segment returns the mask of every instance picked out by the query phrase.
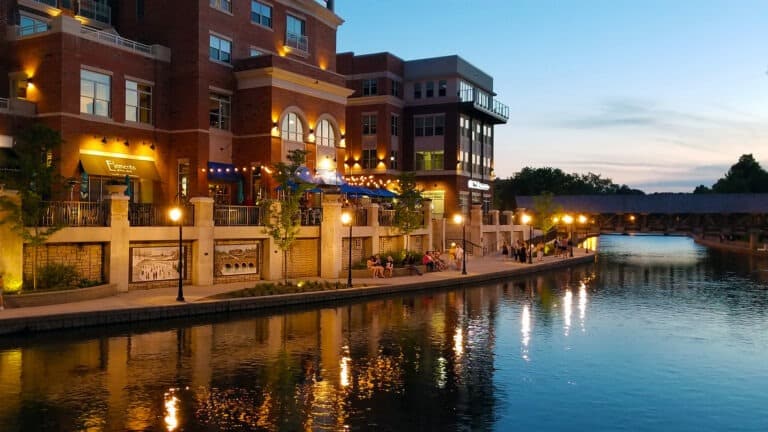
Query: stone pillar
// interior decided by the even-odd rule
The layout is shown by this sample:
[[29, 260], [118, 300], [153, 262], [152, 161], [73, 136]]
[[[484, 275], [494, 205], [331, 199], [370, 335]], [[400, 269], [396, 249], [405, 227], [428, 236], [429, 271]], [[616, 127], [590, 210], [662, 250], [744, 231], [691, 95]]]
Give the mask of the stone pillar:
[[110, 284], [116, 284], [118, 292], [128, 292], [129, 270], [129, 235], [130, 225], [128, 217], [129, 205], [129, 197], [121, 194], [112, 194], [110, 197], [110, 228], [111, 237], [109, 247], [109, 253], [106, 261], [108, 272], [107, 278]]
[[499, 210], [491, 210], [487, 213], [489, 213], [491, 220], [491, 224], [495, 226], [499, 226]]
[[[15, 291], [21, 288], [23, 280], [23, 239], [15, 233], [9, 223], [0, 224], [0, 275], [4, 285], [0, 287], [0, 291], [4, 288], [10, 291]], [[6, 199], [20, 205], [20, 197], [17, 191], [9, 190], [5, 190], [0, 187], [0, 199]], [[6, 212], [0, 210], [0, 220], [6, 216]]]
[[[266, 280], [281, 280], [283, 276], [283, 251], [278, 246], [275, 240], [270, 235], [265, 242], [263, 258], [262, 278]], [[278, 201], [272, 201], [272, 214], [279, 214], [281, 203]], [[324, 215], [323, 219], [327, 218]]]
[[431, 243], [433, 242], [432, 221], [432, 199], [424, 199], [422, 208], [423, 210], [424, 223], [424, 227], [427, 232], [426, 244], [430, 250], [435, 246]]
[[482, 236], [482, 208], [480, 204], [472, 204], [470, 212], [470, 217], [469, 226], [467, 226], [467, 242], [473, 242], [467, 245], [467, 249], [471, 250], [473, 256], [483, 256], [483, 248], [484, 244]]
[[205, 286], [213, 284], [214, 246], [214, 229], [213, 214], [214, 202], [213, 198], [207, 197], [195, 197], [190, 200], [194, 207], [194, 226], [197, 231], [197, 241], [194, 242], [192, 248], [192, 284]]
[[506, 225], [514, 225], [515, 215], [514, 211], [503, 211], [502, 213], [505, 217], [506, 221]]
[[379, 228], [379, 222], [378, 218], [380, 205], [372, 203], [367, 207], [367, 226], [374, 228], [371, 233], [371, 251], [373, 255], [380, 253]]
[[342, 245], [343, 239], [348, 237], [349, 227], [343, 225], [341, 221], [342, 207], [340, 199], [340, 195], [325, 193], [323, 197], [322, 205], [323, 217], [320, 227], [320, 276], [324, 279], [337, 279], [341, 273], [343, 260], [349, 257], [342, 257]]

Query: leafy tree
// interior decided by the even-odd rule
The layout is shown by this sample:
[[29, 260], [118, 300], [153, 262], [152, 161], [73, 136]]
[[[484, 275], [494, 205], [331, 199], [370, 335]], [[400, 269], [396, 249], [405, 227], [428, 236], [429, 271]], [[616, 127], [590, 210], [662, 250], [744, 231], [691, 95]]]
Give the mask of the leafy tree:
[[20, 203], [5, 197], [0, 198], [0, 208], [5, 211], [5, 217], [0, 220], [0, 224], [7, 224], [27, 243], [34, 247], [32, 272], [33, 280], [33, 289], [37, 290], [38, 268], [38, 250], [52, 234], [61, 229], [62, 225], [41, 227], [40, 222], [47, 207], [44, 201], [50, 199], [53, 190], [63, 186], [62, 177], [58, 174], [53, 158], [53, 152], [63, 143], [59, 132], [40, 124], [35, 124], [20, 132], [15, 139], [14, 150], [18, 158], [19, 171], [10, 176], [5, 176], [4, 180], [10, 189], [18, 189], [20, 196]]
[[712, 191], [716, 193], [763, 193], [768, 192], [768, 174], [754, 158], [752, 154], [744, 154], [739, 158], [738, 162], [731, 167], [724, 177], [718, 180], [712, 187]]
[[554, 195], [550, 193], [544, 193], [533, 198], [533, 210], [536, 215], [536, 219], [533, 220], [533, 224], [541, 229], [543, 233], [547, 233], [555, 224], [552, 217], [562, 212], [562, 208], [554, 203]]
[[406, 245], [405, 249], [408, 250], [409, 234], [423, 225], [423, 212], [421, 211], [422, 199], [421, 191], [416, 188], [415, 174], [411, 172], [404, 172], [399, 177], [398, 198], [394, 205], [395, 214], [393, 224], [406, 238]]
[[267, 200], [265, 204], [266, 215], [264, 225], [264, 230], [276, 243], [283, 253], [283, 280], [287, 284], [288, 257], [301, 225], [301, 212], [300, 203], [302, 196], [314, 186], [302, 181], [296, 176], [297, 171], [304, 165], [307, 152], [303, 150], [290, 150], [287, 157], [289, 164], [281, 161], [276, 164], [274, 177], [279, 186], [280, 198]]

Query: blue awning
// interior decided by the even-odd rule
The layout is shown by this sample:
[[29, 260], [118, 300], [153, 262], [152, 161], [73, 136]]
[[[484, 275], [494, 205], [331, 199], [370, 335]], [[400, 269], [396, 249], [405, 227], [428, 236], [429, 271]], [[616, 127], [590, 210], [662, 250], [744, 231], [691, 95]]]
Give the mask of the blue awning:
[[238, 182], [242, 177], [235, 169], [234, 165], [230, 164], [214, 162], [207, 162], [208, 171], [207, 174], [209, 180], [228, 182]]

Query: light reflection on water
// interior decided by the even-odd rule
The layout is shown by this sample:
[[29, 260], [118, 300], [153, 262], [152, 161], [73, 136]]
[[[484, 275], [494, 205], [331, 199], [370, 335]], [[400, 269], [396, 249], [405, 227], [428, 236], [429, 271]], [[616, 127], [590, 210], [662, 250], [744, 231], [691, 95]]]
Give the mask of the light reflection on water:
[[768, 293], [761, 269], [768, 268], [763, 260], [708, 251], [681, 237], [601, 237], [601, 252], [595, 264], [463, 290], [444, 291], [264, 316], [240, 316], [213, 323], [202, 321], [182, 325], [154, 324], [125, 331], [108, 329], [50, 335], [29, 340], [0, 340], [0, 431], [53, 430], [208, 430], [633, 430], [768, 430], [768, 417], [764, 413], [768, 383]]

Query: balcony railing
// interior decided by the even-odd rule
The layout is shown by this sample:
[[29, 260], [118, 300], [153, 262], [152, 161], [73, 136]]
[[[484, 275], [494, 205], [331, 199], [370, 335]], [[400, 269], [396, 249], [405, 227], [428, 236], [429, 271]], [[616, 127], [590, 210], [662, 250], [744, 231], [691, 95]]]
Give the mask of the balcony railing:
[[155, 55], [152, 47], [132, 40], [126, 39], [111, 33], [85, 26], [81, 26], [81, 34], [89, 38], [102, 42], [118, 46], [140, 53], [150, 55]]
[[395, 210], [380, 210], [379, 215], [379, 226], [393, 226], [395, 217]]
[[[167, 205], [159, 205], [144, 203], [131, 203], [129, 207], [129, 213], [128, 215], [130, 226], [176, 226], [177, 224], [170, 219], [169, 210], [175, 206]], [[185, 205], [182, 209], [183, 225], [188, 226], [194, 225], [194, 205]]]
[[288, 33], [286, 36], [286, 41], [285, 46], [304, 52], [308, 52], [308, 39], [306, 35], [295, 34], [293, 33]]
[[94, 202], [64, 201], [62, 202], [43, 202], [43, 210], [40, 215], [39, 226], [44, 227], [58, 226], [79, 227], [84, 227], [107, 226], [109, 210], [109, 202]]
[[300, 222], [302, 226], [319, 226], [322, 221], [322, 208], [304, 208], [300, 210]]
[[506, 120], [509, 118], [509, 107], [495, 99], [486, 93], [474, 88], [462, 90], [458, 94], [460, 102], [472, 102], [475, 107], [486, 111]]
[[107, 24], [111, 24], [111, 7], [104, 2], [104, 0], [79, 0], [79, 9], [77, 12], [80, 16], [99, 21]]
[[16, 35], [19, 37], [27, 36], [48, 31], [50, 27], [47, 23], [39, 22], [35, 22], [34, 24], [22, 27], [16, 27]]
[[263, 225], [262, 218], [262, 208], [257, 206], [216, 205], [214, 209], [214, 224], [217, 226], [258, 226]]

